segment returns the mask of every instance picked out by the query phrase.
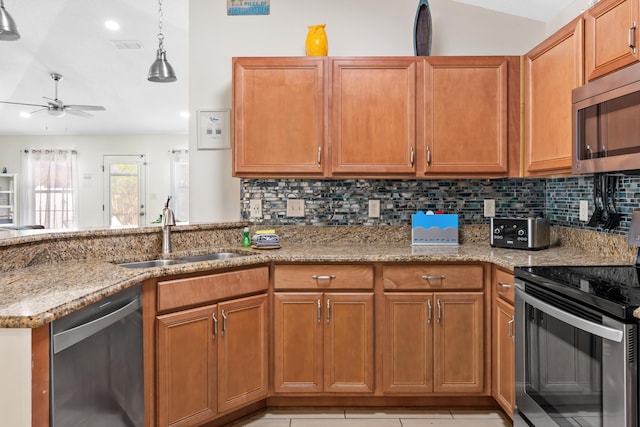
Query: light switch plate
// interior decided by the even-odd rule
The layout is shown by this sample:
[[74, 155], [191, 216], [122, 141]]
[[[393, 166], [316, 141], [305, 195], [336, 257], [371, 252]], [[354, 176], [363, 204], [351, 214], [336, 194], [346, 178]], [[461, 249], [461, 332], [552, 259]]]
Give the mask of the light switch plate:
[[369, 200], [368, 205], [368, 214], [369, 218], [380, 218], [380, 200]]
[[579, 220], [582, 221], [587, 221], [589, 220], [588, 211], [588, 201], [586, 200], [580, 200], [579, 215]]
[[484, 217], [495, 217], [495, 200], [493, 199], [485, 199], [484, 202]]
[[250, 217], [253, 218], [262, 218], [263, 213], [262, 212], [262, 200], [258, 199], [251, 199], [250, 202]]
[[305, 207], [303, 199], [287, 199], [287, 217], [305, 217]]

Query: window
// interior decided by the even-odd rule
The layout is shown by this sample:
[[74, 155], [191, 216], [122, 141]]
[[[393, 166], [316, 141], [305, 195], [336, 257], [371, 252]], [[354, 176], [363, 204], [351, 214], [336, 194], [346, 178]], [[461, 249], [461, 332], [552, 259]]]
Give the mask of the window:
[[77, 227], [78, 190], [77, 167], [77, 152], [73, 150], [45, 149], [22, 150], [22, 166], [23, 176], [21, 188], [22, 192], [20, 217], [22, 226], [31, 225], [41, 225], [48, 229], [64, 229]]

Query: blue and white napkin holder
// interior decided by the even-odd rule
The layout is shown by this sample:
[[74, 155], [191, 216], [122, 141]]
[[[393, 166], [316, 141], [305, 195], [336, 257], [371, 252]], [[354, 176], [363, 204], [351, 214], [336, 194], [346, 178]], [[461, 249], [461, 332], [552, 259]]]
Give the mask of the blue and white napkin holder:
[[412, 215], [412, 245], [417, 246], [455, 246], [459, 245], [459, 239], [458, 214], [426, 214], [419, 210], [417, 213]]

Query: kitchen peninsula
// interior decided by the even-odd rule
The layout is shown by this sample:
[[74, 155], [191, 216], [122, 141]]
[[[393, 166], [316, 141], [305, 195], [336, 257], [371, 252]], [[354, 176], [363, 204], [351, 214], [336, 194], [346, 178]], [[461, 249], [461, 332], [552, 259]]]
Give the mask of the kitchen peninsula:
[[[138, 283], [155, 284], [168, 278], [196, 277], [200, 275], [239, 271], [265, 266], [269, 269], [268, 296], [273, 299], [274, 293], [285, 294], [287, 286], [274, 277], [282, 267], [344, 266], [364, 266], [372, 272], [367, 292], [373, 295], [373, 377], [371, 396], [363, 399], [384, 399], [387, 394], [383, 389], [382, 362], [384, 356], [380, 326], [383, 314], [384, 294], [393, 285], [387, 280], [389, 268], [398, 265], [410, 267], [444, 266], [454, 272], [459, 267], [475, 266], [480, 269], [480, 304], [484, 307], [485, 319], [481, 329], [484, 360], [473, 402], [478, 405], [491, 404], [491, 319], [490, 312], [492, 265], [508, 272], [518, 265], [552, 265], [556, 263], [582, 265], [631, 264], [635, 260], [634, 248], [628, 247], [622, 237], [557, 227], [552, 229], [552, 248], [541, 251], [523, 251], [491, 248], [488, 244], [488, 227], [483, 225], [461, 227], [461, 246], [447, 248], [410, 247], [410, 227], [384, 227], [384, 232], [372, 233], [373, 227], [277, 227], [283, 248], [276, 251], [250, 251], [253, 255], [220, 261], [208, 261], [146, 269], [125, 269], [116, 263], [160, 257], [161, 233], [157, 227], [117, 230], [83, 231], [61, 233], [33, 232], [18, 232], [0, 241], [3, 274], [0, 280], [0, 357], [2, 361], [0, 400], [1, 412], [16, 426], [30, 426], [32, 419], [48, 415], [48, 376], [39, 370], [48, 358], [48, 324], [53, 320]], [[222, 250], [243, 251], [239, 244], [242, 230], [248, 222], [180, 226], [174, 229], [174, 256], [208, 253]], [[145, 305], [145, 341], [151, 346], [154, 341], [156, 307]], [[273, 379], [274, 329], [269, 328], [269, 378]], [[147, 395], [147, 424], [156, 417], [156, 400]], [[145, 371], [151, 391], [156, 388], [153, 371], [148, 362]], [[267, 403], [264, 397], [247, 405], [248, 410]], [[290, 404], [296, 400], [285, 392], [279, 399]], [[270, 403], [279, 394], [272, 392], [275, 383], [269, 389]], [[266, 312], [275, 316], [272, 299]], [[29, 362], [33, 351], [34, 371]]]

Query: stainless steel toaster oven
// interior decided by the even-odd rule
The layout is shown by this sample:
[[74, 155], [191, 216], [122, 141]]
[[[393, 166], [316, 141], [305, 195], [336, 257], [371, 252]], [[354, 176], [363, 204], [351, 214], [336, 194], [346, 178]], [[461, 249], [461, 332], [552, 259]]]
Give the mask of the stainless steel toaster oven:
[[543, 249], [548, 247], [550, 243], [550, 233], [548, 220], [543, 218], [533, 218], [491, 218], [491, 236], [490, 243], [492, 247], [513, 248], [519, 249], [538, 250]]

